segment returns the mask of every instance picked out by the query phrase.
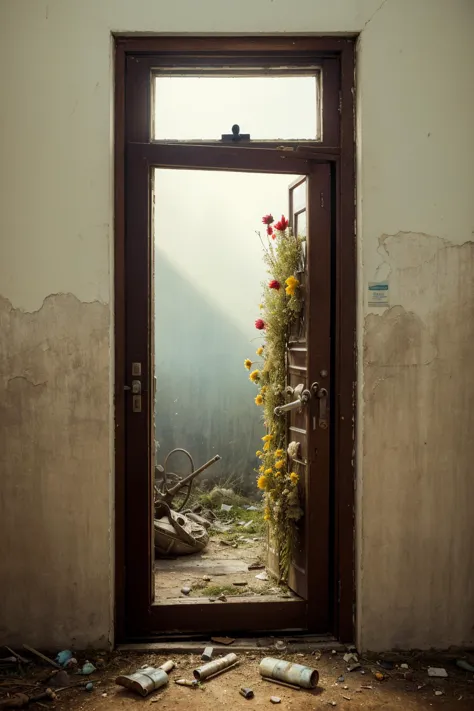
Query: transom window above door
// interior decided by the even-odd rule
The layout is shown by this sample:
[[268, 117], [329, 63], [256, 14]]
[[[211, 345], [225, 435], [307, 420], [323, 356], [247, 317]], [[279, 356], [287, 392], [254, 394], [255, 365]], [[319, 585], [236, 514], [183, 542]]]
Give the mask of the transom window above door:
[[192, 75], [182, 70], [173, 74], [169, 72], [152, 74], [152, 126], [152, 134], [155, 141], [169, 140], [176, 141], [220, 141], [223, 134], [230, 134], [233, 125], [238, 124], [241, 134], [249, 134], [252, 141], [321, 141], [321, 107], [321, 70], [315, 66], [302, 72], [281, 69], [282, 73], [253, 70], [243, 71], [237, 76], [225, 76], [216, 72]]

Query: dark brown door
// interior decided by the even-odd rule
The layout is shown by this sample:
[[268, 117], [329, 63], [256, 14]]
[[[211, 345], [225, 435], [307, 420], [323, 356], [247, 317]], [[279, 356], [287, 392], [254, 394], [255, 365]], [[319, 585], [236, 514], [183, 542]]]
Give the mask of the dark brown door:
[[[288, 443], [297, 443], [297, 452], [291, 460], [291, 467], [299, 476], [299, 492], [303, 515], [297, 526], [297, 537], [293, 548], [288, 580], [288, 586], [308, 603], [308, 620], [316, 627], [322, 625], [327, 614], [328, 594], [329, 477], [330, 473], [329, 429], [330, 347], [330, 245], [331, 221], [330, 169], [329, 165], [313, 165], [308, 175], [297, 180], [289, 188], [290, 223], [294, 234], [307, 238], [303, 244], [304, 262], [298, 275], [303, 295], [303, 307], [298, 317], [292, 324], [287, 351], [287, 373], [288, 401], [297, 402], [300, 391], [308, 398], [307, 403], [284, 414], [287, 419]], [[279, 563], [270, 535], [269, 566], [274, 575], [278, 575]]]

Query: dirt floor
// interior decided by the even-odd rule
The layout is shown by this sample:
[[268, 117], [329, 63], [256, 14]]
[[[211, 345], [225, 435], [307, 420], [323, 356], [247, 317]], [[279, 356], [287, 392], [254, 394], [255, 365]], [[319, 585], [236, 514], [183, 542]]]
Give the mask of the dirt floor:
[[[265, 557], [265, 537], [262, 533], [261, 511], [248, 511], [234, 506], [231, 511], [224, 514], [214, 522], [210, 530], [210, 541], [203, 552], [171, 559], [156, 559], [155, 564], [155, 603], [172, 600], [184, 600], [188, 597], [203, 597], [218, 602], [219, 595], [245, 597], [252, 596], [269, 597], [289, 597], [293, 594], [285, 588], [279, 587], [272, 579], [262, 580], [261, 576], [265, 573], [264, 563]], [[186, 594], [182, 592], [183, 588], [192, 590]]]
[[[203, 553], [173, 559], [155, 560], [155, 599], [158, 603], [165, 600], [180, 598], [184, 600], [187, 596], [181, 592], [183, 588], [192, 588], [189, 597], [218, 598], [222, 593], [227, 596], [288, 595], [287, 591], [268, 580], [262, 580], [256, 577], [265, 571], [262, 561], [262, 540], [247, 539], [234, 548], [216, 535], [211, 540]], [[249, 566], [260, 565], [261, 567], [249, 570]]]
[[[362, 709], [366, 711], [416, 711], [441, 710], [474, 711], [474, 674], [457, 668], [453, 660], [441, 657], [423, 658], [414, 655], [368, 659], [361, 659], [362, 668], [349, 673], [341, 651], [336, 654], [328, 651], [310, 654], [280, 653], [273, 648], [238, 654], [240, 665], [202, 684], [201, 688], [193, 689], [176, 685], [173, 681], [180, 678], [193, 679], [192, 671], [201, 663], [199, 655], [173, 655], [178, 667], [170, 673], [170, 684], [145, 698], [138, 697], [115, 684], [116, 675], [135, 671], [143, 665], [158, 666], [171, 656], [118, 652], [108, 655], [90, 652], [86, 657], [99, 667], [97, 671], [85, 680], [71, 672], [70, 677], [73, 683], [81, 685], [57, 691], [58, 700], [30, 704], [28, 708], [35, 710], [50, 709], [57, 711], [104, 711], [118, 709], [129, 711], [147, 708], [205, 711], [230, 707], [234, 710], [250, 708], [271, 708], [270, 696], [280, 697], [279, 708], [308, 711], [335, 707], [343, 711]], [[320, 675], [318, 687], [312, 691], [290, 689], [261, 680], [258, 670], [259, 661], [265, 656], [273, 656], [316, 667]], [[18, 691], [33, 695], [53, 684], [50, 667], [37, 663], [1, 674], [0, 685], [0, 699]], [[444, 666], [449, 674], [447, 679], [430, 678], [427, 673], [427, 666]], [[252, 700], [245, 700], [238, 692], [242, 686], [251, 687], [256, 695]], [[393, 660], [393, 669], [381, 668], [380, 661], [386, 665], [388, 659]], [[94, 690], [87, 692], [84, 688], [85, 681], [92, 681]], [[383, 674], [385, 680], [378, 680], [374, 673]], [[78, 658], [81, 665], [86, 658], [82, 653]], [[408, 664], [408, 670], [399, 666], [403, 663]], [[231, 645], [224, 653], [233, 650]]]

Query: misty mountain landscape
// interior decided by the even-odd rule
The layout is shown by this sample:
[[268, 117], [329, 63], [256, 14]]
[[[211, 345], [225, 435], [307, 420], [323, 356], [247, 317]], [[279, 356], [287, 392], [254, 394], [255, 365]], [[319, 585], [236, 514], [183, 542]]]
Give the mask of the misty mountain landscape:
[[155, 259], [155, 354], [157, 386], [156, 397], [156, 438], [159, 444], [156, 461], [162, 464], [167, 453], [173, 448], [182, 447], [190, 451], [196, 468], [218, 453], [223, 459], [199, 477], [200, 484], [220, 483], [237, 487], [244, 493], [257, 495], [254, 470], [257, 465], [255, 452], [264, 433], [261, 409], [255, 406], [256, 387], [248, 379], [243, 363], [246, 357], [252, 358], [260, 342], [250, 340], [229, 317], [219, 303], [213, 303], [157, 248]]

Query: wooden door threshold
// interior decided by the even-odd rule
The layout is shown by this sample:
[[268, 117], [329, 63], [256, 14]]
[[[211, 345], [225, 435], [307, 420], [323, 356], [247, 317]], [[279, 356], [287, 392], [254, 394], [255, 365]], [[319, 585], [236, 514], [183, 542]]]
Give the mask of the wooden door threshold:
[[205, 646], [213, 646], [215, 653], [227, 653], [231, 651], [243, 653], [247, 652], [256, 653], [264, 653], [274, 648], [275, 640], [284, 640], [287, 644], [287, 653], [310, 653], [316, 650], [323, 652], [335, 650], [336, 652], [345, 651], [347, 648], [330, 635], [312, 635], [308, 634], [290, 635], [284, 633], [279, 635], [262, 637], [238, 637], [229, 645], [219, 644], [212, 642], [209, 636], [196, 636], [188, 639], [165, 637], [146, 642], [140, 641], [117, 645], [117, 650], [122, 651], [145, 652], [152, 652], [158, 654], [201, 654]]

